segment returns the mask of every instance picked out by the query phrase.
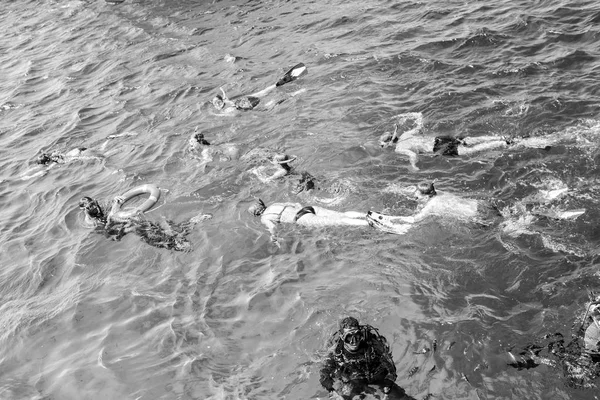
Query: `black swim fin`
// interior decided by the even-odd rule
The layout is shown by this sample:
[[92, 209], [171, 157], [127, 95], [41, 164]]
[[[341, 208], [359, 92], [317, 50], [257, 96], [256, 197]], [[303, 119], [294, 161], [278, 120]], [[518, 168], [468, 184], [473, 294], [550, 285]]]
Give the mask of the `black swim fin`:
[[303, 63], [299, 63], [290, 69], [281, 79], [277, 81], [276, 86], [278, 87], [295, 80], [307, 72], [307, 68]]

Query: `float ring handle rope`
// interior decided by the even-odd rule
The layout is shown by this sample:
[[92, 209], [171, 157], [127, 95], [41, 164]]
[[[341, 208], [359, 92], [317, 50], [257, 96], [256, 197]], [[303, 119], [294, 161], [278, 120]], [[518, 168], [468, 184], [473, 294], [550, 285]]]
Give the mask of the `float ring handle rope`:
[[[154, 206], [160, 197], [160, 190], [156, 185], [150, 184], [145, 184], [129, 190], [120, 196], [120, 200], [118, 207], [118, 211], [114, 212], [110, 215], [110, 219], [117, 222], [123, 222], [132, 218], [141, 212], [146, 212]], [[123, 210], [120, 209], [126, 202], [133, 198], [146, 193], [150, 195], [141, 205]]]

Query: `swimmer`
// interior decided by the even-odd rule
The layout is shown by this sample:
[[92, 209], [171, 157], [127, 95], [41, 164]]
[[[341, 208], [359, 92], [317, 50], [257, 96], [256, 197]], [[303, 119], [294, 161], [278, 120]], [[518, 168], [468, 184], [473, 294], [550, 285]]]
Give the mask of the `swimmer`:
[[307, 172], [304, 171], [299, 173], [300, 179], [296, 181], [292, 188], [292, 192], [297, 195], [307, 194], [314, 201], [329, 205], [335, 205], [344, 201], [352, 193], [358, 192], [356, 185], [348, 179], [336, 179], [318, 178]]
[[188, 146], [191, 153], [194, 158], [198, 159], [203, 163], [207, 163], [213, 161], [215, 157], [218, 157], [219, 161], [225, 162], [226, 161], [235, 160], [239, 158], [239, 149], [235, 144], [227, 143], [213, 145], [205, 139], [204, 133], [199, 133], [197, 127], [191, 136], [188, 142]]
[[215, 109], [225, 113], [229, 113], [238, 110], [246, 111], [254, 109], [260, 102], [262, 98], [266, 97], [270, 93], [277, 88], [295, 80], [306, 73], [307, 73], [307, 68], [303, 63], [299, 63], [292, 68], [280, 79], [275, 83], [260, 91], [246, 96], [240, 96], [230, 99], [222, 87], [220, 89], [222, 94], [217, 94], [211, 101]]
[[[408, 113], [395, 116], [394, 133], [385, 132], [380, 138], [379, 142], [382, 147], [387, 147], [395, 143], [395, 152], [408, 156], [411, 166], [418, 171], [417, 163], [419, 154], [437, 154], [445, 156], [460, 156], [471, 155], [491, 150], [507, 148], [511, 146], [519, 146], [533, 148], [546, 148], [556, 142], [556, 138], [547, 137], [545, 141], [535, 137], [509, 138], [494, 136], [461, 137], [445, 136], [434, 137], [422, 135], [423, 123], [422, 113]], [[405, 127], [408, 122], [412, 122], [411, 128], [402, 133], [398, 133], [399, 127]]]
[[292, 162], [297, 158], [294, 156], [289, 156], [286, 154], [280, 153], [273, 156], [269, 163], [271, 165], [260, 165], [250, 170], [250, 172], [257, 176], [260, 181], [264, 183], [268, 183], [274, 181], [292, 173], [292, 167], [288, 164]]
[[267, 228], [271, 234], [272, 240], [276, 242], [275, 231], [277, 224], [282, 223], [291, 223], [303, 226], [314, 227], [341, 226], [347, 226], [368, 227], [369, 225], [366, 219], [366, 213], [353, 211], [339, 212], [315, 206], [310, 206], [304, 207], [298, 203], [274, 203], [267, 207], [262, 200], [258, 199], [254, 204], [249, 207], [248, 212], [255, 216], [260, 216], [262, 222]]
[[48, 153], [44, 152], [38, 156], [37, 160], [37, 164], [44, 165], [48, 165], [54, 163], [59, 164], [63, 164], [79, 160], [100, 160], [104, 157], [95, 151], [88, 149], [84, 147], [80, 147], [71, 150], [64, 154], [57, 152]]
[[[37, 177], [46, 175], [54, 166], [80, 161], [86, 162], [93, 161], [103, 161], [112, 156], [118, 154], [124, 154], [123, 146], [113, 146], [107, 151], [105, 151], [109, 144], [112, 144], [111, 139], [124, 136], [134, 136], [138, 134], [130, 132], [126, 132], [118, 134], [112, 135], [107, 137], [103, 144], [95, 149], [84, 147], [77, 147], [65, 153], [58, 151], [54, 151], [50, 152], [44, 151], [34, 160], [35, 165], [20, 175], [20, 180], [28, 180]], [[132, 145], [133, 149], [137, 145]]]
[[61, 153], [57, 151], [51, 152], [43, 152], [36, 158], [34, 166], [20, 175], [20, 180], [28, 180], [37, 177], [46, 175], [50, 169], [59, 164], [66, 164], [75, 161], [103, 160], [103, 156], [97, 152], [83, 147], [73, 149], [66, 153]]
[[195, 223], [211, 218], [210, 214], [201, 214], [191, 219], [190, 221], [178, 224], [166, 219], [166, 228], [155, 222], [149, 221], [142, 218], [142, 213], [124, 221], [111, 219], [111, 215], [120, 211], [122, 201], [122, 197], [118, 196], [113, 200], [111, 210], [107, 212], [107, 205], [102, 206], [96, 199], [87, 196], [80, 199], [78, 207], [84, 211], [86, 223], [96, 226], [96, 232], [101, 233], [112, 240], [119, 241], [128, 233], [135, 233], [145, 242], [150, 245], [159, 248], [164, 248], [177, 251], [191, 251], [191, 243], [187, 240], [187, 236], [191, 231]]

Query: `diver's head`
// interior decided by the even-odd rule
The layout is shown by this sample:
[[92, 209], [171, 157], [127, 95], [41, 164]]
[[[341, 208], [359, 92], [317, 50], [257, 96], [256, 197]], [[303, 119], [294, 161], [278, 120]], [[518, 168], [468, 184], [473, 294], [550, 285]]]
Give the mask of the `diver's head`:
[[79, 204], [79, 208], [83, 209], [87, 215], [91, 218], [96, 220], [101, 221], [105, 219], [104, 213], [102, 209], [97, 200], [91, 198], [86, 196], [80, 199]]
[[50, 154], [44, 152], [38, 156], [37, 161], [38, 164], [46, 165], [52, 162], [53, 160]]
[[267, 207], [261, 199], [257, 199], [248, 209], [248, 212], [255, 216], [261, 216], [264, 211]]
[[222, 96], [221, 95], [217, 95], [212, 99], [212, 103], [214, 107], [218, 110], [222, 110], [225, 106], [225, 102]]
[[363, 331], [359, 323], [355, 318], [351, 317], [345, 317], [340, 323], [340, 330], [339, 328], [340, 337], [343, 341], [345, 350], [351, 353], [356, 353], [365, 339]]

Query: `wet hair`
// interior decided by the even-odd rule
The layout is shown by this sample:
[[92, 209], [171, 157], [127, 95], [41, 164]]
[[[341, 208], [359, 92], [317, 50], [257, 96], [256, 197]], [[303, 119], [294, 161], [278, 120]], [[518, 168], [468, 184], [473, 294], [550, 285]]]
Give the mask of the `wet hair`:
[[204, 139], [204, 134], [202, 133], [195, 133], [193, 137], [199, 144], [204, 145], [210, 145], [210, 143]]
[[421, 183], [416, 185], [417, 190], [423, 195], [428, 195], [426, 196], [432, 197], [436, 195], [437, 193], [434, 187], [433, 183]]
[[358, 321], [358, 320], [353, 317], [345, 317], [340, 323], [340, 329], [339, 327], [340, 332], [342, 332], [346, 329], [360, 329], [360, 325]]
[[264, 211], [267, 207], [261, 199], [257, 199], [248, 209], [248, 212], [255, 216], [261, 216]]

